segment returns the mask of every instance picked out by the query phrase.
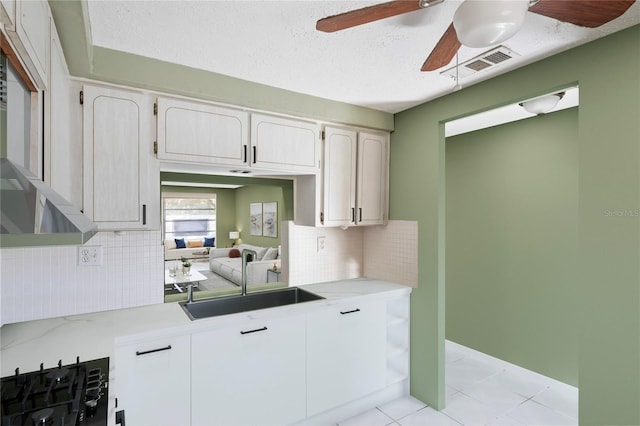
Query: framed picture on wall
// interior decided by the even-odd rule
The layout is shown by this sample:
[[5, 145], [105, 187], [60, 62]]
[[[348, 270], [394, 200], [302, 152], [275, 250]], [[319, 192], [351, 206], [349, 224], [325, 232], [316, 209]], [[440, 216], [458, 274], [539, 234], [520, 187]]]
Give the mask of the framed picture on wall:
[[277, 202], [269, 202], [267, 203], [263, 203], [262, 208], [263, 225], [262, 226], [263, 236], [277, 238], [278, 232], [278, 221], [277, 206]]
[[250, 203], [250, 235], [262, 236], [263, 218], [262, 203]]

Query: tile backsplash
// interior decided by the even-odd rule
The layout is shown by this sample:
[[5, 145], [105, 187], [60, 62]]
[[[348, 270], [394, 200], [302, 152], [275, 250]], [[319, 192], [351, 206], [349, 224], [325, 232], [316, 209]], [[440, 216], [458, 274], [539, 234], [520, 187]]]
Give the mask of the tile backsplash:
[[98, 232], [85, 246], [102, 246], [102, 264], [98, 266], [78, 266], [78, 246], [31, 247], [27, 248], [0, 248], [0, 278], [2, 282], [1, 314], [2, 324], [83, 313], [117, 309], [163, 302], [163, 252], [160, 231], [128, 231], [120, 235], [109, 232]]
[[[99, 232], [85, 246], [102, 246], [102, 264], [98, 266], [78, 266], [78, 246], [11, 248], [0, 249], [0, 275], [1, 285], [0, 312], [1, 324], [132, 307], [163, 302], [163, 249], [160, 231], [128, 231], [120, 236], [110, 232]], [[417, 222], [403, 221], [390, 221], [386, 227], [318, 228], [298, 226], [289, 221], [282, 223], [283, 279], [291, 285], [298, 285], [362, 277], [376, 278], [416, 287], [418, 282], [417, 263]], [[324, 238], [324, 249], [319, 251], [318, 237]]]
[[[418, 253], [418, 224], [414, 221], [389, 221], [386, 226], [351, 227], [344, 230], [339, 228], [319, 228], [299, 226], [287, 221], [283, 227], [283, 249], [288, 255], [283, 260], [283, 270], [289, 272], [289, 276], [283, 278], [291, 285], [298, 285], [362, 277], [363, 276], [391, 281], [412, 287], [418, 287], [418, 269], [417, 265]], [[320, 252], [318, 238], [324, 238], [324, 248]]]

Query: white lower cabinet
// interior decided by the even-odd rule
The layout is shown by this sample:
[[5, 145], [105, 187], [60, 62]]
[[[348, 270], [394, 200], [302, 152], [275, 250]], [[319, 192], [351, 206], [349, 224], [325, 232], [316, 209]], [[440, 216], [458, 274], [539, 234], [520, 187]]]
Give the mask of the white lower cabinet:
[[307, 416], [312, 416], [340, 405], [357, 399], [381, 389], [385, 386], [387, 361], [386, 354], [386, 304], [384, 300], [356, 300], [342, 303], [308, 315], [307, 322]]
[[115, 383], [118, 405], [117, 410], [125, 410], [127, 424], [142, 426], [173, 426], [190, 424], [190, 384], [191, 380], [189, 368], [190, 350], [190, 335], [150, 339], [128, 344], [120, 345], [116, 344], [115, 355], [116, 378]]
[[192, 426], [223, 425], [227, 426], [244, 425], [286, 425], [305, 418], [305, 325], [303, 317], [274, 319], [265, 321], [257, 320], [243, 323], [230, 327], [192, 334], [192, 389]]

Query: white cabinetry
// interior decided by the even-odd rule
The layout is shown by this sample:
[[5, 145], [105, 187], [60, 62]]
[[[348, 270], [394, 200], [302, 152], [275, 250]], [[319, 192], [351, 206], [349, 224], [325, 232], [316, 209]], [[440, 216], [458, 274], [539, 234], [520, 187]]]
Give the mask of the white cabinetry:
[[31, 0], [29, 1], [3, 1], [2, 5], [7, 16], [14, 19], [13, 26], [9, 25], [6, 30], [8, 35], [39, 90], [46, 90], [48, 86], [48, 77], [50, 49], [50, 10], [47, 2], [43, 0]]
[[191, 424], [190, 417], [190, 386], [191, 378], [189, 369], [190, 349], [190, 335], [149, 339], [145, 339], [140, 342], [116, 345], [115, 350], [115, 385], [118, 404], [117, 410], [125, 410], [127, 424], [143, 426], [170, 426]]
[[283, 425], [292, 423], [305, 418], [305, 322], [290, 318], [281, 319], [248, 321], [234, 326], [216, 330], [194, 333], [192, 337], [192, 426], [216, 425]]
[[15, 29], [15, 20], [16, 0], [0, 0], [0, 21], [5, 25], [5, 29]]
[[371, 132], [358, 132], [354, 129], [325, 127], [325, 155], [322, 223], [327, 226], [379, 225], [385, 223], [388, 187], [388, 134]]
[[309, 314], [307, 322], [307, 416], [312, 416], [337, 406], [357, 399], [383, 388], [386, 383], [387, 352], [386, 329], [386, 305], [384, 300], [366, 300], [358, 299], [333, 306], [319, 312]]
[[84, 96], [83, 114], [84, 174], [83, 202], [84, 213], [97, 223], [99, 230], [138, 229], [159, 229], [159, 166], [153, 155], [153, 102], [151, 98], [139, 93], [125, 90], [85, 85], [83, 90]]
[[[71, 109], [71, 85], [63, 51], [52, 19], [51, 21], [52, 34], [51, 43], [51, 57], [49, 75], [49, 92], [45, 99], [46, 105], [45, 112], [49, 115], [45, 123], [45, 135], [49, 134], [45, 139], [45, 153], [44, 157], [48, 164], [45, 168], [46, 177], [51, 187], [71, 203], [77, 200], [73, 193], [73, 181], [77, 181], [81, 176], [81, 158], [78, 158], [78, 164], [72, 161], [75, 152], [81, 151], [72, 145], [73, 137], [71, 129], [71, 115], [78, 112]], [[79, 141], [79, 135], [74, 139]]]
[[249, 158], [249, 114], [244, 111], [202, 103], [164, 98], [158, 98], [157, 103], [158, 118], [157, 123], [158, 145], [158, 158], [162, 160], [180, 161], [204, 164], [220, 164], [232, 166], [242, 166], [248, 164]]
[[409, 379], [409, 354], [410, 334], [409, 323], [410, 301], [408, 296], [387, 300], [387, 371], [386, 382], [388, 386]]
[[256, 168], [315, 173], [320, 171], [320, 158], [319, 141], [320, 126], [315, 123], [260, 114], [251, 114], [251, 166]]

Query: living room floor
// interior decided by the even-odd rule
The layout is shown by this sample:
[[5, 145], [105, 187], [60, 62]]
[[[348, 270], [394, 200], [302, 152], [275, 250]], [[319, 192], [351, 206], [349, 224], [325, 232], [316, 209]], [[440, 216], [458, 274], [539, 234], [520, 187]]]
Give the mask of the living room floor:
[[578, 425], [578, 389], [574, 387], [476, 351], [447, 340], [445, 347], [446, 355], [445, 377], [446, 383], [446, 408], [441, 411], [437, 411], [415, 398], [408, 396], [380, 406], [338, 423], [339, 426], [383, 426], [390, 425], [399, 426], [454, 425]]

